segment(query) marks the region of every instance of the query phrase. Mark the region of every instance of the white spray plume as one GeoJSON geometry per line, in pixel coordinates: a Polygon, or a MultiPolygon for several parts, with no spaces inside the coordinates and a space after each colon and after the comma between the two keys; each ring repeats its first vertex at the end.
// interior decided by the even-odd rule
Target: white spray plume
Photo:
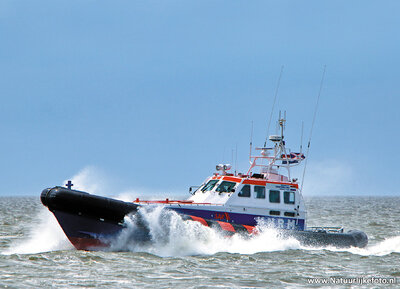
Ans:
{"type": "MultiPolygon", "coordinates": [[[[98,194],[102,195],[106,193],[107,183],[107,178],[101,170],[93,166],[87,166],[80,171],[70,179],[72,181],[73,185],[72,189],[98,194]]],[[[65,184],[68,180],[64,180],[65,184]]]]}
{"type": "MultiPolygon", "coordinates": [[[[366,248],[354,248],[346,249],[345,251],[364,256],[371,256],[369,255],[378,256],[382,256],[387,255],[393,253],[400,253],[400,236],[394,236],[396,237],[391,237],[384,240],[374,245],[367,246],[366,248]]],[[[344,250],[333,248],[329,248],[330,250],[335,251],[342,251],[344,250]]]]}
{"type": "Polygon", "coordinates": [[[32,254],[44,252],[53,251],[72,249],[73,247],[65,235],[57,221],[51,212],[44,208],[39,213],[37,217],[39,224],[31,224],[28,235],[25,239],[16,241],[2,254],[32,254]]]}
{"type": "Polygon", "coordinates": [[[163,192],[151,191],[147,189],[133,189],[117,194],[116,194],[114,198],[117,199],[128,202],[133,201],[138,198],[141,200],[164,200],[167,198],[170,200],[183,200],[189,198],[190,194],[177,193],[171,192],[173,193],[163,192]]]}
{"type": "Polygon", "coordinates": [[[111,250],[127,250],[135,252],[146,252],[157,255],[162,256],[206,255],[213,254],[220,252],[251,254],[263,251],[274,251],[300,248],[299,241],[292,239],[282,240],[278,238],[278,234],[277,230],[264,228],[263,232],[250,238],[237,234],[229,238],[224,236],[212,228],[206,227],[198,222],[190,221],[184,221],[177,213],[167,210],[160,206],[141,209],[135,216],[124,218],[128,228],[123,230],[116,240],[111,243],[111,250]],[[138,234],[139,228],[137,221],[139,217],[142,225],[148,230],[149,240],[145,242],[132,242],[135,239],[134,234],[138,234]]]}
{"type": "MultiPolygon", "coordinates": [[[[69,179],[73,184],[72,189],[78,190],[99,195],[106,195],[124,201],[132,201],[138,198],[148,200],[163,199],[167,198],[171,199],[175,198],[180,199],[185,199],[189,197],[189,194],[184,194],[180,192],[162,192],[155,190],[151,190],[147,188],[139,188],[126,190],[122,192],[115,191],[109,183],[109,178],[103,171],[96,167],[92,166],[87,166],[81,170],[75,175],[69,179]]],[[[67,183],[68,180],[64,180],[64,184],[67,183]]]]}
{"type": "Polygon", "coordinates": [[[127,226],[116,239],[111,242],[110,250],[115,251],[120,251],[145,252],[161,256],[209,255],[215,254],[219,252],[223,252],[245,254],[252,254],[262,252],[270,252],[288,250],[301,250],[310,251],[317,250],[346,251],[354,254],[383,256],[395,252],[400,252],[400,236],[390,238],[379,243],[365,248],[354,248],[340,249],[333,247],[310,247],[301,245],[299,241],[293,238],[283,239],[279,237],[279,232],[268,226],[268,224],[260,222],[258,226],[258,234],[250,236],[245,236],[238,234],[228,237],[224,236],[219,232],[198,222],[192,221],[185,221],[175,212],[167,210],[160,206],[140,208],[136,215],[124,218],[127,226]],[[138,240],[137,235],[143,228],[145,226],[150,239],[144,242],[138,240]],[[137,225],[140,218],[140,226],[137,225]]]}

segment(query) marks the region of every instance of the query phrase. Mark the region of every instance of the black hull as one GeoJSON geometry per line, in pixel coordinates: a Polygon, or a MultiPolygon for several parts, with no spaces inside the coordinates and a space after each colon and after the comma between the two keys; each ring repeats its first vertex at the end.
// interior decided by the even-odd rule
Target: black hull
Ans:
{"type": "MultiPolygon", "coordinates": [[[[44,190],[41,195],[41,201],[55,216],[66,235],[71,242],[77,249],[90,250],[97,250],[109,246],[111,240],[117,236],[124,227],[124,217],[129,214],[135,214],[139,207],[139,205],[68,189],[60,187],[53,188],[44,190]]],[[[287,238],[292,237],[300,241],[301,245],[312,246],[333,246],[338,248],[359,247],[361,248],[366,246],[368,242],[366,234],[360,231],[350,231],[346,233],[340,233],[307,231],[281,230],[280,234],[282,238],[287,238]]],[[[188,215],[181,215],[184,220],[191,220],[200,222],[204,225],[218,229],[226,235],[232,235],[236,233],[243,233],[248,234],[257,233],[254,227],[244,225],[204,219],[199,217],[188,215]]],[[[146,230],[137,233],[144,236],[135,236],[138,240],[145,239],[146,230]]]]}
{"type": "Polygon", "coordinates": [[[56,210],[53,213],[58,221],[66,236],[76,249],[81,250],[96,250],[108,247],[112,239],[124,228],[123,225],[104,221],[102,221],[98,218],[92,218],[56,210]]]}
{"type": "Polygon", "coordinates": [[[56,187],[43,190],[41,197],[41,202],[53,213],[67,237],[76,249],[85,250],[90,250],[101,249],[108,246],[111,239],[117,235],[124,227],[123,222],[126,215],[136,212],[139,206],[135,204],[104,197],[93,195],[87,193],[74,190],[70,190],[62,187],[56,187]]]}

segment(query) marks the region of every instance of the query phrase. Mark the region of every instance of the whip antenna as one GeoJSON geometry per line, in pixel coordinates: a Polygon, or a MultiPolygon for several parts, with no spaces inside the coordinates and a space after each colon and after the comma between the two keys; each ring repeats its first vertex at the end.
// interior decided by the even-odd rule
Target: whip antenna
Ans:
{"type": "Polygon", "coordinates": [[[236,142],[235,153],[235,176],[237,172],[237,144],[236,142]]]}
{"type": "Polygon", "coordinates": [[[300,144],[300,155],[302,152],[302,146],[303,148],[302,144],[303,138],[304,125],[304,121],[302,121],[301,137],[300,144]]]}
{"type": "Polygon", "coordinates": [[[250,146],[249,159],[251,163],[252,144],[253,134],[253,120],[251,123],[251,129],[250,142],[250,146]]]}
{"type": "Polygon", "coordinates": [[[268,140],[270,126],[273,114],[274,108],[276,101],[277,96],[279,88],[282,75],[284,67],[282,64],[280,74],[278,80],[278,81],[275,92],[273,104],[271,111],[271,112],[267,129],[266,139],[265,140],[264,147],[266,147],[266,144],[268,140]]]}
{"type": "Polygon", "coordinates": [[[323,83],[325,75],[326,69],[326,65],[324,65],[324,68],[322,78],[320,84],[320,86],[316,104],[315,106],[312,124],[310,132],[310,134],[308,142],[306,156],[304,168],[303,172],[301,188],[301,191],[302,193],[304,181],[307,163],[309,155],[310,146],[312,135],[314,125],[316,117],[318,107],[319,103],[320,96],[322,91],[323,83]]]}

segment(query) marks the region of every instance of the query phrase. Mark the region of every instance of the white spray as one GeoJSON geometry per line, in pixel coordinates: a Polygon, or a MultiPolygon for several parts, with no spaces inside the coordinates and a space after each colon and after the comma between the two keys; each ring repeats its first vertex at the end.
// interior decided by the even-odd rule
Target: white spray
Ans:
{"type": "Polygon", "coordinates": [[[33,254],[43,252],[51,251],[72,249],[73,247],[65,235],[54,216],[53,216],[51,212],[44,208],[39,212],[39,215],[37,217],[39,224],[31,224],[30,226],[28,235],[26,239],[16,241],[5,251],[1,253],[5,254],[33,254]]]}
{"type": "Polygon", "coordinates": [[[302,246],[297,240],[292,238],[286,239],[279,238],[277,230],[271,228],[266,224],[261,223],[257,226],[260,233],[249,237],[236,234],[231,237],[227,237],[212,229],[194,221],[184,221],[177,213],[170,211],[159,206],[155,207],[141,208],[135,216],[127,217],[124,219],[127,226],[115,240],[111,242],[111,251],[119,251],[145,252],[161,256],[209,255],[224,252],[244,254],[252,254],[260,252],[268,252],[288,250],[292,249],[310,251],[315,250],[344,251],[360,255],[372,255],[381,256],[396,252],[400,252],[400,236],[393,237],[376,244],[363,249],[359,248],[340,249],[333,247],[310,247],[302,246]],[[134,235],[144,228],[148,231],[149,237],[147,241],[141,242],[135,239],[134,235]],[[138,226],[139,222],[142,227],[138,226]]]}
{"type": "Polygon", "coordinates": [[[128,250],[134,252],[145,252],[162,256],[208,255],[220,252],[251,254],[263,251],[275,251],[300,248],[299,241],[292,239],[282,240],[277,237],[277,231],[272,229],[264,228],[261,233],[250,238],[237,234],[231,237],[226,237],[215,230],[193,221],[185,221],[175,212],[158,207],[141,208],[135,216],[124,218],[128,228],[123,230],[118,238],[111,243],[111,250],[128,250]],[[149,240],[142,242],[137,242],[132,236],[137,233],[141,224],[148,232],[149,240]],[[140,226],[138,222],[140,218],[140,226]]]}

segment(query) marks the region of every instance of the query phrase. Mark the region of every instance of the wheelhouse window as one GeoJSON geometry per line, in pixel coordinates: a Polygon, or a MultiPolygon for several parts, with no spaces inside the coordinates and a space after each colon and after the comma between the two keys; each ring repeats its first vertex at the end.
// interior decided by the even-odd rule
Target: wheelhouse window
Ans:
{"type": "Polygon", "coordinates": [[[263,186],[254,186],[254,191],[256,195],[256,198],[261,199],[265,199],[265,187],[263,186]]]}
{"type": "Polygon", "coordinates": [[[285,190],[284,195],[284,203],[287,204],[295,204],[295,193],[293,192],[286,192],[285,190]]]}
{"type": "Polygon", "coordinates": [[[239,197],[250,197],[250,185],[244,185],[241,190],[238,194],[239,197]]]}
{"type": "Polygon", "coordinates": [[[209,191],[212,190],[218,181],[219,180],[211,180],[200,190],[203,192],[209,191]]]}
{"type": "Polygon", "coordinates": [[[274,190],[270,190],[269,193],[269,201],[272,203],[280,203],[280,191],[274,190]]]}
{"type": "Polygon", "coordinates": [[[237,183],[232,182],[224,181],[217,187],[216,192],[227,192],[229,193],[235,191],[233,190],[236,184],[237,183]]]}

